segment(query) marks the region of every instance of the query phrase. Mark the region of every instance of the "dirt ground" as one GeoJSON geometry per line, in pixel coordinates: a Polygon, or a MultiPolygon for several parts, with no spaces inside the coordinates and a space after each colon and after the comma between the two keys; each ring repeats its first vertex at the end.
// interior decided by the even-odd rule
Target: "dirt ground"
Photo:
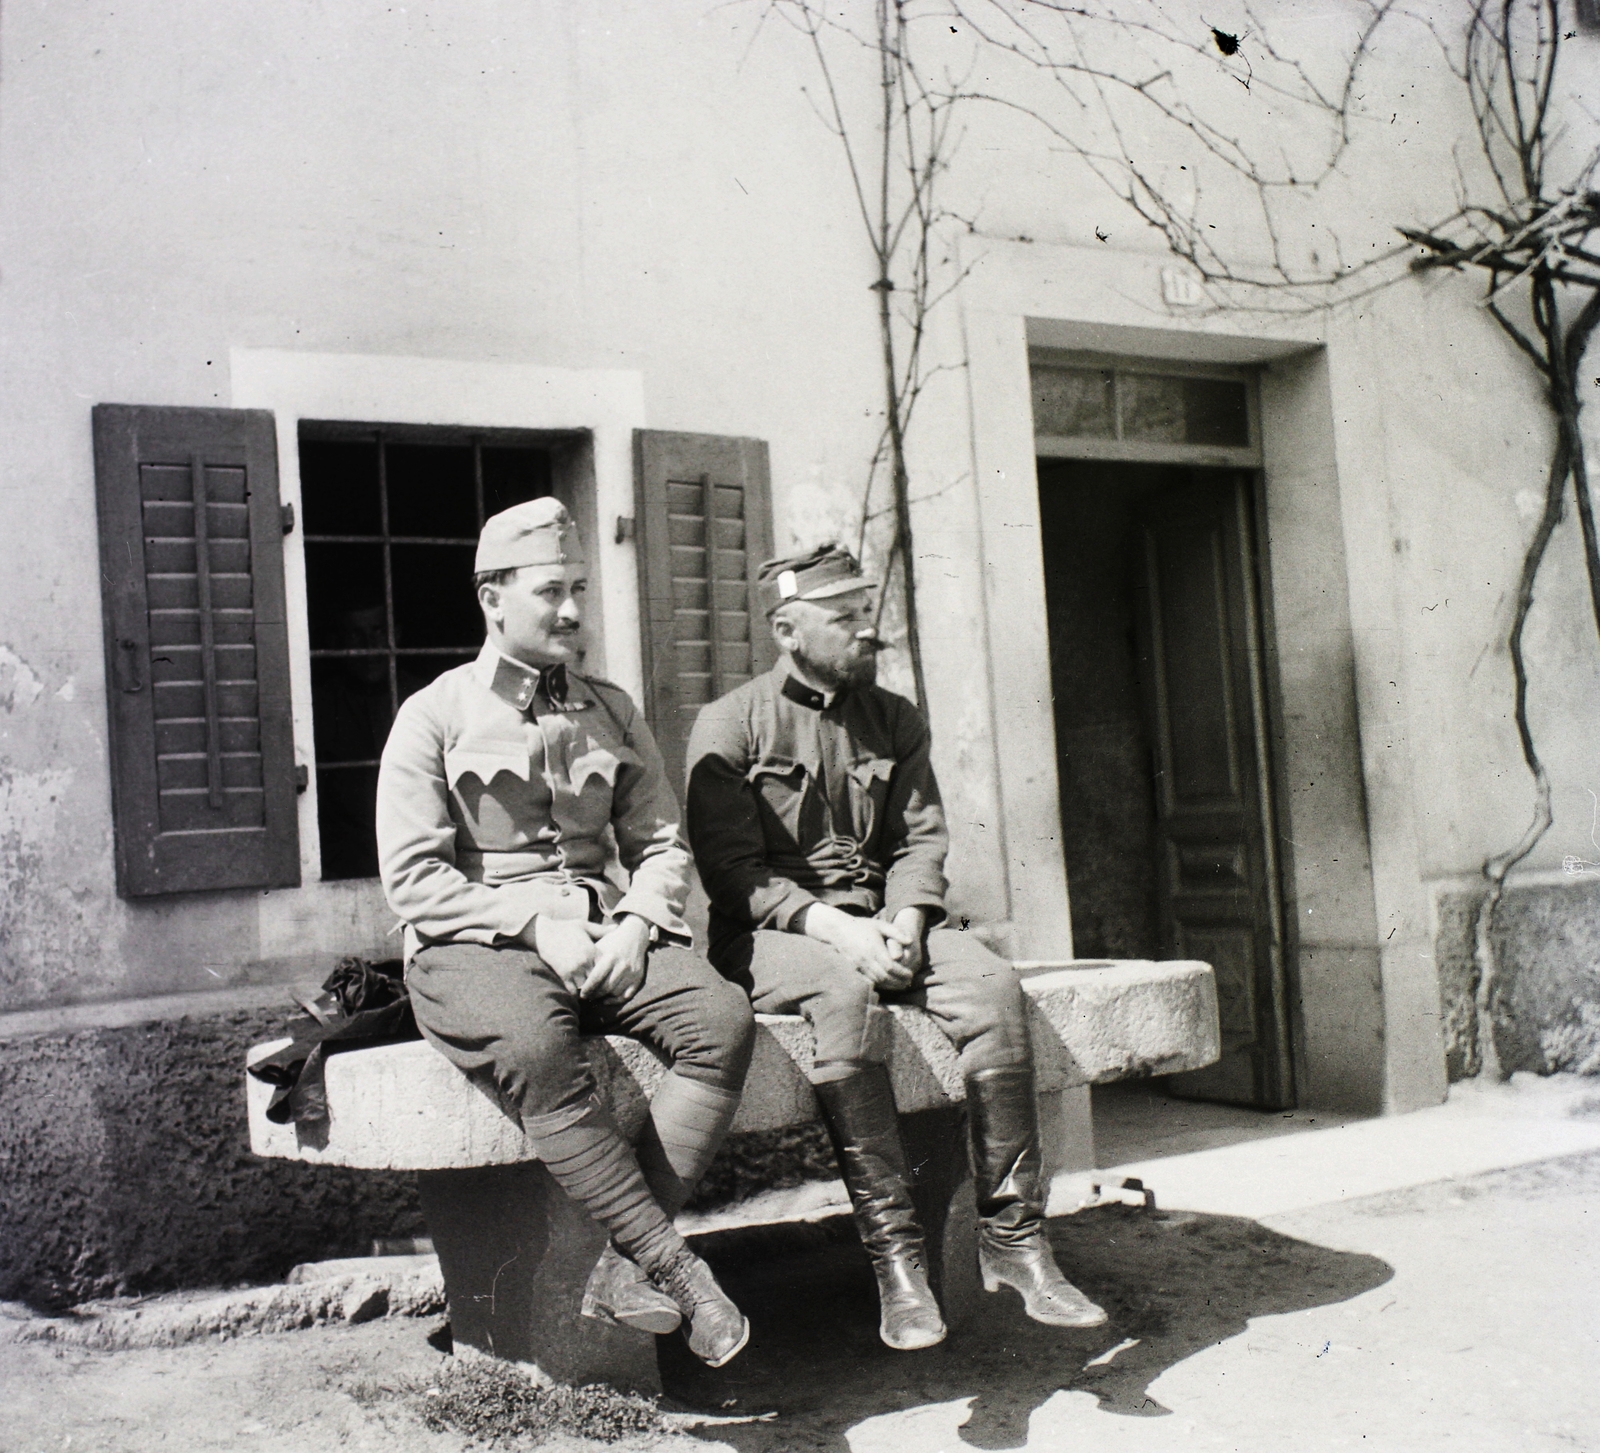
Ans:
{"type": "MultiPolygon", "coordinates": [[[[1345,1449],[1600,1452],[1600,1154],[1588,1154],[1280,1216],[1267,1223],[1196,1213],[1100,1209],[1051,1223],[1062,1265],[1113,1314],[1110,1326],[1092,1333],[1057,1332],[1026,1322],[1010,1293],[983,1298],[972,1321],[938,1350],[896,1355],[877,1343],[871,1272],[841,1226],[784,1228],[717,1266],[756,1328],[748,1351],[718,1373],[699,1367],[674,1338],[662,1340],[662,1373],[676,1403],[760,1420],[668,1434],[649,1441],[660,1453],[801,1453],[956,1453],[960,1450],[1314,1452],[1345,1449]]],[[[420,1428],[395,1389],[437,1375],[446,1361],[426,1340],[433,1322],[393,1319],[178,1348],[102,1353],[0,1337],[0,1448],[4,1453],[240,1449],[277,1453],[460,1450],[465,1439],[420,1428]]],[[[603,1446],[570,1438],[543,1445],[566,1450],[603,1446]]]]}

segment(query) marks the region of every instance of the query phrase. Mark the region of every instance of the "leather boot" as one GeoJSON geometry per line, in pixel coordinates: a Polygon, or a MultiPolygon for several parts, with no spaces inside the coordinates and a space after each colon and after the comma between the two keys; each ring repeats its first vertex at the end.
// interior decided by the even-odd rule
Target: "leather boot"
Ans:
{"type": "Polygon", "coordinates": [[[599,1100],[592,1100],[560,1114],[523,1120],[524,1130],[547,1170],[572,1200],[609,1231],[618,1250],[638,1266],[678,1309],[692,1351],[714,1366],[721,1366],[743,1348],[750,1330],[742,1314],[718,1286],[709,1268],[688,1248],[650,1190],[632,1150],[599,1100]]]}
{"type": "Polygon", "coordinates": [[[1052,1326],[1087,1328],[1105,1324],[1108,1315],[1068,1282],[1059,1271],[1043,1228],[1044,1193],[1032,1069],[1028,1065],[980,1070],[966,1079],[972,1164],[979,1217],[979,1260],[984,1289],[992,1293],[1007,1285],[1020,1293],[1028,1317],[1052,1326]]]}
{"type": "Polygon", "coordinates": [[[679,1329],[681,1317],[677,1303],[654,1285],[638,1265],[608,1242],[591,1272],[583,1293],[580,1310],[584,1317],[631,1327],[639,1331],[663,1336],[679,1329]]]}
{"type": "Polygon", "coordinates": [[[651,1270],[651,1281],[671,1298],[681,1314],[685,1338],[692,1352],[712,1368],[723,1366],[743,1349],[750,1335],[749,1322],[721,1289],[709,1267],[686,1246],[681,1253],[651,1270]]]}
{"type": "Polygon", "coordinates": [[[881,1064],[870,1064],[842,1079],[814,1085],[832,1146],[847,1185],[860,1238],[873,1263],[880,1296],[880,1339],[896,1350],[917,1350],[942,1342],[947,1332],[928,1280],[924,1242],[907,1185],[908,1172],[887,1069],[881,1064]]]}
{"type": "MultiPolygon", "coordinates": [[[[635,1150],[646,1183],[669,1220],[680,1211],[711,1162],[738,1107],[740,1095],[672,1073],[665,1078],[651,1104],[650,1114],[635,1150]]],[[[608,1243],[590,1276],[581,1302],[582,1315],[659,1335],[677,1330],[681,1319],[677,1303],[652,1283],[639,1266],[608,1243]]]]}

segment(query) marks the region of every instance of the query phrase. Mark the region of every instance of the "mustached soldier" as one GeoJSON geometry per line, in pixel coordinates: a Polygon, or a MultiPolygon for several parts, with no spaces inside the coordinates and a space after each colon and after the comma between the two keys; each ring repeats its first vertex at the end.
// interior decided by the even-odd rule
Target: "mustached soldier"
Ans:
{"type": "Polygon", "coordinates": [[[748,1323],[671,1225],[734,1117],[751,1053],[754,1025],[745,997],[691,951],[682,914],[691,868],[675,800],[649,729],[622,688],[577,671],[586,570],[572,521],[561,503],[547,498],[512,507],[485,523],[475,558],[476,587],[488,638],[476,662],[447,671],[402,704],[383,752],[378,791],[377,832],[383,886],[392,909],[406,922],[406,978],[417,1020],[428,1040],[463,1070],[493,1089],[563,1190],[611,1234],[583,1299],[583,1313],[658,1333],[682,1325],[693,1352],[715,1367],[734,1357],[748,1339],[748,1323]],[[672,1060],[635,1156],[598,1098],[579,1034],[624,1033],[656,1046],[672,1060]],[[607,825],[631,880],[625,894],[605,877],[607,825]]]}
{"type": "Polygon", "coordinates": [[[936,1345],[946,1330],[929,1282],[890,1085],[872,1021],[885,1001],[923,1006],[957,1047],[966,1089],[984,1286],[1015,1288],[1030,1318],[1053,1326],[1089,1327],[1106,1315],[1062,1277],[1043,1232],[1044,1193],[1024,1000],[1015,971],[970,934],[943,929],[947,832],[930,761],[928,725],[912,703],[877,686],[873,588],[847,550],[827,546],[806,556],[763,564],[758,579],[781,658],[774,669],[701,709],[690,742],[687,816],[691,845],[712,905],[709,954],[719,970],[745,989],[759,1012],[804,1014],[816,1033],[816,1059],[811,1078],[880,1288],[882,1341],[904,1350],[936,1345]]]}

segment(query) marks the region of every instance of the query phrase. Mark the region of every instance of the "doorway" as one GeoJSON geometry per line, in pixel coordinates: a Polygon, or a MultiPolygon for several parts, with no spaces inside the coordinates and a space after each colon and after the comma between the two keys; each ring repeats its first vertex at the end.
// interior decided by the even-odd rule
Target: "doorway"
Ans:
{"type": "Polygon", "coordinates": [[[1168,1078],[1169,1093],[1279,1110],[1295,1103],[1288,1028],[1282,896],[1276,854],[1263,657],[1254,471],[1248,469],[1122,459],[1040,458],[1038,478],[1063,835],[1076,958],[1200,958],[1216,969],[1223,1057],[1209,1068],[1168,1078]]]}

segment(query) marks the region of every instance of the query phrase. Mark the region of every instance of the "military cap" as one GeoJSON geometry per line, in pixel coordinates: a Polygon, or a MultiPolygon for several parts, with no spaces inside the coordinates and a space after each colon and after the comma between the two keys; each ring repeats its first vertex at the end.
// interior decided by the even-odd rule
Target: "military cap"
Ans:
{"type": "Polygon", "coordinates": [[[474,567],[475,574],[525,566],[556,565],[583,561],[583,552],[575,525],[566,507],[557,498],[546,496],[511,507],[491,517],[484,525],[478,542],[474,567]]]}
{"type": "Polygon", "coordinates": [[[783,604],[792,599],[818,600],[877,585],[877,581],[864,577],[854,556],[846,548],[827,543],[804,555],[767,561],[758,570],[758,587],[765,611],[769,616],[783,604]]]}

